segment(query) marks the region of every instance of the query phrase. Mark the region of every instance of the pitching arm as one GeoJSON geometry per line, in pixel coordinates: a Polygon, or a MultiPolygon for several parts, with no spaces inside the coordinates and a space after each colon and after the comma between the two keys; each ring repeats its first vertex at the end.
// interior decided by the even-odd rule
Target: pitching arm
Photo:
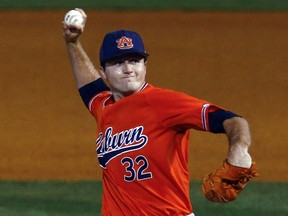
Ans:
{"type": "Polygon", "coordinates": [[[229,150],[227,159],[230,164],[235,166],[249,168],[251,167],[252,161],[250,154],[249,155],[248,150],[251,144],[251,140],[248,122],[243,118],[241,117],[235,117],[228,119],[223,122],[223,126],[226,134],[228,138],[229,146],[229,150]]]}
{"type": "Polygon", "coordinates": [[[70,24],[69,25],[64,22],[63,23],[63,34],[67,47],[68,54],[71,65],[76,82],[77,88],[79,89],[84,86],[96,80],[101,77],[99,73],[95,68],[93,64],[85,51],[82,46],[79,40],[79,38],[82,34],[84,30],[85,24],[87,17],[83,10],[79,9],[75,9],[79,11],[80,11],[84,19],[83,25],[82,26],[70,24]]]}

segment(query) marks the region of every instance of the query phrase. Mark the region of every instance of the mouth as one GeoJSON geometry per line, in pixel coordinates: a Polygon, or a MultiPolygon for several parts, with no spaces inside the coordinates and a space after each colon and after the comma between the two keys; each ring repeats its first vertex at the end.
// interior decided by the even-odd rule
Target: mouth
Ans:
{"type": "Polygon", "coordinates": [[[126,76],[122,77],[122,79],[131,79],[136,77],[134,76],[126,76]]]}

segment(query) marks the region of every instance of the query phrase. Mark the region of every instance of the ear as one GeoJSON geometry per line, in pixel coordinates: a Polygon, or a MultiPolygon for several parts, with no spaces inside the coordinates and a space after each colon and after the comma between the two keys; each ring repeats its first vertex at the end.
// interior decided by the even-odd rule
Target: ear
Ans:
{"type": "Polygon", "coordinates": [[[106,73],[105,75],[105,70],[101,65],[99,69],[100,74],[103,79],[107,80],[106,73]]]}

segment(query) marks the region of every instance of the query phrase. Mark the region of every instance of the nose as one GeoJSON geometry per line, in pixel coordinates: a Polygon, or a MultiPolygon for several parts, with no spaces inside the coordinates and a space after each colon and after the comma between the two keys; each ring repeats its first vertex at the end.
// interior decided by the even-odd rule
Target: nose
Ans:
{"type": "Polygon", "coordinates": [[[124,60],[124,68],[123,72],[126,73],[132,73],[133,71],[133,64],[131,64],[131,61],[130,63],[127,59],[125,62],[124,60]]]}

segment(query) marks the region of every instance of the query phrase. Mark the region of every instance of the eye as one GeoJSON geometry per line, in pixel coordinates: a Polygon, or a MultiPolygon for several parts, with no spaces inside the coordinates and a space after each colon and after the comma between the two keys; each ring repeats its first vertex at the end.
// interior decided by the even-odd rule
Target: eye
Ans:
{"type": "Polygon", "coordinates": [[[122,60],[116,60],[115,59],[114,64],[123,64],[125,62],[122,60]]]}
{"type": "Polygon", "coordinates": [[[141,60],[137,58],[136,58],[132,60],[135,62],[139,62],[141,60]]]}
{"type": "Polygon", "coordinates": [[[141,58],[133,58],[129,60],[129,62],[133,63],[137,63],[140,62],[141,58]]]}

